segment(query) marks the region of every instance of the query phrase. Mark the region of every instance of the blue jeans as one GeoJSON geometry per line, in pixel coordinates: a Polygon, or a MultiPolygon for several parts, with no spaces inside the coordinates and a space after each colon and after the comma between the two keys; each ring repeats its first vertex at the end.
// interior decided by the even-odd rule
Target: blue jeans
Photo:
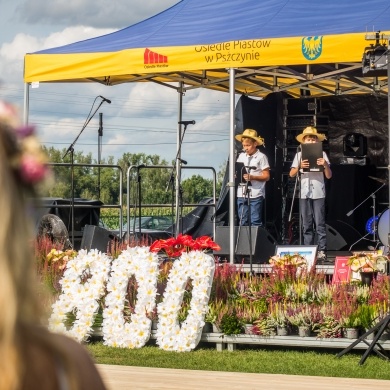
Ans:
{"type": "Polygon", "coordinates": [[[327,242],[326,239],[325,207],[325,198],[318,199],[300,199],[300,208],[302,220],[303,237],[304,241],[304,245],[314,245],[315,231],[317,234],[318,246],[318,250],[322,251],[326,251],[327,242]]]}
{"type": "MultiPolygon", "coordinates": [[[[264,200],[263,196],[259,197],[250,199],[250,212],[251,226],[263,226],[262,217],[262,212],[264,200]]],[[[237,197],[237,207],[238,211],[239,225],[244,226],[249,226],[248,210],[249,212],[248,202],[248,198],[237,197]]]]}

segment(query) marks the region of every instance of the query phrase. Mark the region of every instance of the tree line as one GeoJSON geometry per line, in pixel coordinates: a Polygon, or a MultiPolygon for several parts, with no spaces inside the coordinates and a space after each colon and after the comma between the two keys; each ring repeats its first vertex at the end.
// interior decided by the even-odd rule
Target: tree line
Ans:
{"type": "MultiPolygon", "coordinates": [[[[119,204],[120,194],[120,170],[102,167],[79,166],[75,165],[73,170],[74,184],[74,198],[83,198],[93,200],[100,200],[105,204],[119,204]]],[[[142,204],[169,204],[172,200],[172,183],[168,187],[173,169],[160,167],[147,169],[131,169],[130,174],[131,187],[129,195],[131,204],[137,203],[141,192],[142,204]],[[140,193],[137,188],[141,188],[140,193]]],[[[67,149],[60,150],[53,147],[44,147],[44,149],[48,156],[50,163],[54,163],[53,168],[55,179],[54,185],[50,188],[45,196],[51,197],[72,198],[71,179],[72,171],[69,166],[54,165],[56,164],[71,163],[71,155],[67,154],[64,159],[67,149]]],[[[157,155],[147,155],[143,153],[125,153],[116,162],[112,156],[100,161],[100,165],[115,165],[121,167],[123,174],[123,189],[125,193],[127,188],[126,182],[128,170],[131,166],[135,167],[143,165],[148,166],[172,166],[173,162],[169,163],[157,155]]],[[[184,204],[197,203],[203,199],[213,195],[213,180],[197,174],[181,181],[181,191],[184,204]]],[[[92,157],[91,153],[85,155],[81,150],[73,153],[73,164],[98,164],[92,157]]],[[[217,197],[220,191],[224,174],[224,167],[220,167],[217,173],[217,197]]],[[[126,203],[126,195],[122,199],[126,203]]]]}

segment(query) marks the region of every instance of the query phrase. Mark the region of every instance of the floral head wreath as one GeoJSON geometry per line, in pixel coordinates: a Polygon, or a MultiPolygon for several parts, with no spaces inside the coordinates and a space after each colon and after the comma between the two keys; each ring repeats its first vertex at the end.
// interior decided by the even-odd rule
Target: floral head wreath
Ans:
{"type": "Polygon", "coordinates": [[[5,140],[5,148],[6,156],[9,161],[10,166],[21,181],[27,188],[33,189],[48,177],[50,171],[47,165],[47,159],[35,134],[35,130],[34,126],[28,125],[20,125],[18,111],[15,106],[0,100],[0,131],[5,133],[1,135],[5,140]]]}

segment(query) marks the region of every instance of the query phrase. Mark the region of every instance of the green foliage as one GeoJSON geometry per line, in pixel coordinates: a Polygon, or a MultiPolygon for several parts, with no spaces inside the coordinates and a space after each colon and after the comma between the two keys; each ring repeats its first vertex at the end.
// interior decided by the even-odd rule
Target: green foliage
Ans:
{"type": "Polygon", "coordinates": [[[376,318],[378,314],[378,311],[376,307],[377,306],[364,304],[358,308],[357,313],[360,319],[361,325],[364,329],[368,329],[372,327],[376,318]]]}
{"type": "Polygon", "coordinates": [[[238,317],[235,311],[234,310],[231,312],[225,313],[222,318],[220,324],[220,328],[223,333],[227,335],[238,334],[242,333],[242,327],[243,325],[241,321],[238,317]]]}
{"type": "MultiPolygon", "coordinates": [[[[171,190],[166,191],[172,171],[166,160],[162,159],[157,155],[153,155],[124,153],[122,157],[115,163],[113,156],[101,160],[101,165],[112,165],[119,166],[123,173],[123,189],[126,189],[127,174],[130,167],[130,190],[129,197],[131,205],[137,205],[139,201],[139,191],[141,195],[141,203],[146,205],[161,204],[171,205],[174,196],[171,190]],[[137,170],[136,167],[142,164],[146,166],[137,170]]],[[[120,203],[120,169],[104,167],[80,167],[76,164],[97,164],[97,161],[92,159],[92,153],[85,155],[79,151],[74,153],[74,193],[76,198],[82,198],[100,200],[105,204],[116,205],[120,203]]],[[[182,181],[181,185],[183,190],[183,202],[189,204],[199,203],[202,199],[213,195],[213,185],[211,179],[206,179],[199,175],[195,175],[182,181]]],[[[45,196],[71,198],[71,170],[69,166],[54,165],[53,169],[55,177],[55,184],[45,196]]],[[[52,147],[44,147],[50,162],[56,164],[71,163],[71,157],[69,153],[63,158],[66,153],[66,149],[58,150],[52,147]]],[[[221,184],[222,173],[218,173],[217,195],[218,195],[221,184]]],[[[125,196],[123,202],[127,201],[125,196]]]]}
{"type": "Polygon", "coordinates": [[[183,199],[184,203],[189,203],[193,202],[197,203],[203,199],[212,195],[213,191],[213,183],[211,179],[206,179],[199,175],[195,175],[190,178],[182,181],[183,199]]]}

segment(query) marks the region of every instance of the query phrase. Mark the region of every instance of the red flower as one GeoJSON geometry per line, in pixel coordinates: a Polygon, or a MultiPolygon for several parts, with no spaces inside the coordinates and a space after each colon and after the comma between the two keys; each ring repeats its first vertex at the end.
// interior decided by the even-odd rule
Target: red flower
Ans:
{"type": "Polygon", "coordinates": [[[198,238],[194,240],[190,235],[184,235],[180,234],[177,238],[172,238],[165,240],[155,240],[150,247],[150,252],[159,252],[164,250],[169,257],[178,257],[184,252],[188,252],[194,250],[221,250],[220,246],[214,242],[211,238],[207,236],[203,236],[198,238]]]}
{"type": "Polygon", "coordinates": [[[164,240],[160,239],[153,242],[149,249],[151,253],[152,252],[156,252],[156,253],[162,250],[167,248],[166,241],[168,240],[164,240]]]}
{"type": "Polygon", "coordinates": [[[200,246],[200,249],[209,249],[217,251],[221,249],[221,247],[216,243],[208,236],[202,236],[196,239],[196,243],[200,246]]]}
{"type": "Polygon", "coordinates": [[[179,235],[176,240],[176,245],[177,247],[181,247],[183,250],[184,251],[186,249],[193,249],[194,241],[191,236],[179,234],[179,235]]]}

